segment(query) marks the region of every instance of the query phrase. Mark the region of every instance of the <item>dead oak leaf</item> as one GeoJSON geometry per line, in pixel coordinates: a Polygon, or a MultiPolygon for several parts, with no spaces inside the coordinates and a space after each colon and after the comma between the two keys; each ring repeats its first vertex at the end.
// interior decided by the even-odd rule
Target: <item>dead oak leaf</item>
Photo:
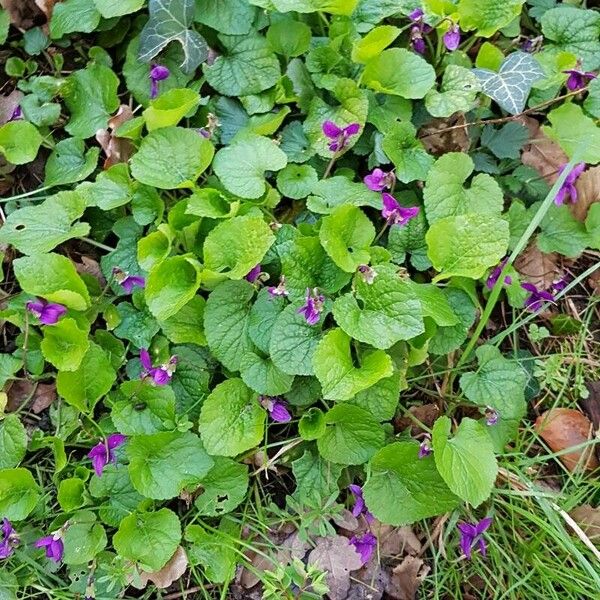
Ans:
{"type": "Polygon", "coordinates": [[[553,452],[561,452],[559,458],[569,471],[573,471],[581,469],[593,470],[598,467],[599,463],[594,453],[592,445],[569,452],[561,453],[565,450],[583,444],[589,440],[592,432],[592,422],[578,410],[565,408],[555,408],[544,413],[537,418],[535,424],[535,430],[546,443],[553,452]]]}
{"type": "Polygon", "coordinates": [[[394,600],[414,600],[416,596],[418,589],[429,571],[429,566],[425,565],[423,559],[409,555],[404,558],[402,562],[393,569],[391,578],[386,589],[386,593],[394,600]]]}
{"type": "Polygon", "coordinates": [[[326,571],[326,581],[330,591],[328,595],[331,600],[343,600],[347,597],[350,586],[350,572],[360,569],[362,565],[362,560],[347,538],[335,534],[335,536],[317,538],[315,547],[308,556],[308,563],[313,564],[322,570],[326,571]]]}
{"type": "Polygon", "coordinates": [[[163,568],[155,572],[150,572],[142,571],[140,574],[140,587],[137,589],[144,589],[150,581],[158,588],[163,589],[167,588],[184,575],[188,565],[188,560],[185,552],[183,548],[179,546],[169,561],[165,564],[163,568]]]}
{"type": "Polygon", "coordinates": [[[554,253],[546,254],[541,252],[535,243],[531,243],[517,258],[515,262],[515,269],[523,276],[525,280],[533,284],[539,289],[546,289],[550,288],[555,280],[559,279],[561,275],[561,271],[558,265],[558,255],[554,253]]]}

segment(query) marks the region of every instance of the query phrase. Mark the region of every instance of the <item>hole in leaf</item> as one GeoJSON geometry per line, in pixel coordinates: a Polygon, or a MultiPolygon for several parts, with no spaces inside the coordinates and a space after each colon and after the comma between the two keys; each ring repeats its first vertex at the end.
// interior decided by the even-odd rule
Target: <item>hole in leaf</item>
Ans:
{"type": "Polygon", "coordinates": [[[27,228],[25,224],[19,224],[15,226],[15,230],[17,231],[21,231],[27,228]]]}

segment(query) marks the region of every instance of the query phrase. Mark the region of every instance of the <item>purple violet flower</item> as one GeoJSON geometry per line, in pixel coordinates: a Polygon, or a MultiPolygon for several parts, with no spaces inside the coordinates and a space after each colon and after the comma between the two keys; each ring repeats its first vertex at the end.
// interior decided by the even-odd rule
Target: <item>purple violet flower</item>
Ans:
{"type": "Polygon", "coordinates": [[[21,108],[18,104],[14,109],[9,119],[9,123],[10,122],[18,120],[23,119],[23,113],[21,108]]]}
{"type": "Polygon", "coordinates": [[[145,288],[145,278],[141,276],[131,275],[128,272],[124,271],[118,267],[114,267],[112,272],[113,276],[117,282],[123,289],[127,294],[131,294],[136,286],[141,288],[145,288]]]}
{"type": "Polygon", "coordinates": [[[566,275],[552,282],[552,294],[556,294],[566,288],[569,282],[569,277],[566,275]]]}
{"type": "Polygon", "coordinates": [[[419,8],[415,8],[412,12],[408,14],[408,18],[413,22],[417,22],[421,21],[424,15],[424,11],[419,8]]]}
{"type": "Polygon", "coordinates": [[[377,546],[377,540],[376,536],[369,532],[361,536],[354,536],[349,540],[350,544],[354,546],[356,552],[360,555],[363,565],[367,563],[371,558],[377,546]]]}
{"type": "Polygon", "coordinates": [[[64,546],[62,538],[63,533],[61,529],[48,536],[42,537],[35,542],[35,548],[45,548],[46,557],[57,563],[62,560],[64,553],[64,546]]]}
{"type": "Polygon", "coordinates": [[[253,283],[258,279],[261,274],[261,267],[260,263],[254,267],[245,275],[244,280],[245,278],[248,282],[253,283]]]}
{"type": "Polygon", "coordinates": [[[566,86],[569,91],[575,91],[580,90],[586,87],[589,81],[597,78],[597,75],[593,72],[584,72],[579,70],[573,69],[562,71],[564,73],[569,75],[566,82],[566,86]]]}
{"type": "Polygon", "coordinates": [[[373,284],[375,277],[379,274],[373,268],[367,265],[360,265],[357,270],[360,275],[365,282],[369,285],[373,284]]]}
{"type": "Polygon", "coordinates": [[[360,123],[352,123],[345,127],[341,128],[330,120],[325,120],[322,126],[322,130],[325,136],[331,140],[328,145],[330,151],[334,152],[338,152],[344,149],[347,145],[351,136],[358,134],[360,130],[360,123]]]}
{"type": "Polygon", "coordinates": [[[284,296],[284,297],[288,296],[288,292],[285,285],[285,276],[281,274],[280,280],[277,286],[269,286],[267,289],[269,294],[273,297],[284,296]]]}
{"type": "MultiPolygon", "coordinates": [[[[508,261],[508,257],[506,257],[492,270],[486,281],[486,287],[491,290],[496,284],[500,276],[508,261]]],[[[512,278],[507,275],[504,278],[504,284],[509,285],[512,283],[512,278]]]]}
{"type": "Polygon", "coordinates": [[[486,426],[493,426],[497,424],[499,420],[500,416],[499,412],[491,406],[487,406],[484,413],[486,418],[486,426]]]}
{"type": "Polygon", "coordinates": [[[292,418],[292,417],[287,407],[287,403],[279,397],[272,397],[264,395],[259,396],[259,401],[263,407],[267,410],[271,419],[276,422],[281,423],[289,422],[292,418]]]}
{"type": "Polygon", "coordinates": [[[429,434],[426,434],[421,442],[419,446],[418,455],[418,459],[422,459],[430,455],[433,451],[430,445],[431,441],[431,438],[429,434]]]}
{"type": "Polygon", "coordinates": [[[39,319],[40,323],[47,325],[54,325],[67,311],[66,307],[57,303],[51,303],[39,297],[37,301],[31,301],[26,304],[26,309],[39,319]]]}
{"type": "Polygon", "coordinates": [[[425,54],[426,49],[426,45],[422,33],[422,29],[419,25],[415,25],[411,28],[410,37],[410,42],[412,47],[414,51],[420,54],[425,54]]]}
{"type": "Polygon", "coordinates": [[[312,289],[307,288],[306,293],[305,304],[297,310],[297,313],[303,315],[309,325],[314,325],[319,322],[321,312],[323,311],[325,298],[323,295],[319,295],[317,288],[312,289]]]}
{"type": "Polygon", "coordinates": [[[402,207],[392,195],[388,193],[383,193],[382,196],[383,203],[382,216],[391,223],[402,226],[406,225],[410,220],[418,215],[420,210],[418,206],[408,208],[402,207]]]}
{"type": "Polygon", "coordinates": [[[373,515],[369,512],[366,506],[363,496],[362,487],[358,485],[354,484],[349,484],[348,489],[354,497],[354,505],[352,510],[352,514],[354,517],[358,517],[363,514],[366,520],[369,525],[374,519],[373,515]]]}
{"type": "Polygon", "coordinates": [[[542,307],[545,302],[554,302],[555,299],[552,293],[544,290],[538,290],[534,284],[528,283],[522,283],[520,286],[531,294],[526,299],[524,303],[525,308],[526,308],[532,312],[538,312],[542,307]]]}
{"type": "Polygon", "coordinates": [[[467,523],[459,523],[457,526],[460,532],[460,547],[462,552],[466,557],[467,559],[471,559],[472,550],[476,544],[480,552],[485,558],[486,554],[486,544],[483,538],[483,534],[489,527],[492,521],[492,517],[487,517],[475,524],[467,523]]]}
{"type": "Polygon", "coordinates": [[[395,182],[395,175],[393,171],[385,173],[382,169],[375,168],[371,173],[364,177],[364,183],[370,190],[380,192],[387,188],[387,189],[391,189],[395,182]]]}
{"type": "Polygon", "coordinates": [[[5,559],[9,557],[13,554],[15,546],[19,544],[19,537],[9,520],[5,517],[2,522],[0,542],[0,559],[5,559]]]}
{"type": "Polygon", "coordinates": [[[460,29],[457,24],[452,24],[450,28],[443,36],[443,42],[447,50],[451,52],[455,51],[458,47],[460,43],[461,38],[461,34],[460,29]]]}
{"type": "Polygon", "coordinates": [[[155,99],[158,94],[158,82],[167,79],[170,75],[170,70],[165,66],[159,65],[155,65],[150,69],[149,77],[151,81],[150,94],[150,99],[155,99]]]}
{"type": "Polygon", "coordinates": [[[121,434],[110,434],[105,441],[100,442],[89,451],[88,456],[92,461],[92,464],[95,472],[98,477],[101,477],[105,466],[110,462],[116,463],[116,457],[114,450],[126,442],[126,436],[121,434]]]}
{"type": "Polygon", "coordinates": [[[157,367],[153,367],[149,352],[145,349],[140,349],[140,360],[142,367],[142,379],[151,378],[154,384],[160,386],[169,384],[175,371],[177,360],[177,356],[172,356],[167,363],[162,364],[157,367]]]}
{"type": "MultiPolygon", "coordinates": [[[[556,205],[562,205],[567,197],[569,197],[572,203],[576,203],[578,196],[577,190],[575,186],[576,181],[586,168],[586,163],[582,162],[574,166],[573,168],[566,178],[559,190],[554,200],[556,205]]],[[[567,165],[563,165],[559,171],[559,175],[563,173],[567,165]]]]}

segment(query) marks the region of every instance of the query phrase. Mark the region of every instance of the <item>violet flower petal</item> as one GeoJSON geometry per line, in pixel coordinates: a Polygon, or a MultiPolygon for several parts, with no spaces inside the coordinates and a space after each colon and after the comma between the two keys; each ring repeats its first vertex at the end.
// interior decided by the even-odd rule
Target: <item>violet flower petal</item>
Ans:
{"type": "Polygon", "coordinates": [[[371,558],[377,546],[377,538],[371,533],[369,532],[361,537],[355,536],[349,539],[351,546],[352,544],[359,555],[364,566],[371,558]]]}
{"type": "Polygon", "coordinates": [[[259,263],[248,272],[244,278],[248,281],[248,282],[253,283],[257,280],[261,273],[261,264],[259,263]]]}
{"type": "Polygon", "coordinates": [[[335,139],[343,134],[343,130],[330,120],[325,120],[322,125],[322,131],[328,138],[335,139]]]}
{"type": "Polygon", "coordinates": [[[273,421],[281,423],[289,422],[292,418],[292,417],[286,406],[284,402],[276,400],[272,403],[272,407],[269,413],[273,421]]]}

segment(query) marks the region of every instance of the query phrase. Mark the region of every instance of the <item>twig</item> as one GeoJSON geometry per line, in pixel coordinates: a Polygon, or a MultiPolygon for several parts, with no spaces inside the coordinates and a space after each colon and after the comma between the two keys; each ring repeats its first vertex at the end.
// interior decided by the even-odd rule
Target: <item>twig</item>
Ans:
{"type": "Polygon", "coordinates": [[[539,111],[542,108],[578,94],[586,90],[587,88],[573,91],[544,102],[540,104],[525,110],[515,115],[510,115],[505,117],[490,119],[482,119],[477,121],[459,124],[438,130],[418,136],[419,139],[423,139],[459,129],[467,128],[471,126],[479,126],[489,124],[497,124],[516,120],[522,116],[539,111]]]}

